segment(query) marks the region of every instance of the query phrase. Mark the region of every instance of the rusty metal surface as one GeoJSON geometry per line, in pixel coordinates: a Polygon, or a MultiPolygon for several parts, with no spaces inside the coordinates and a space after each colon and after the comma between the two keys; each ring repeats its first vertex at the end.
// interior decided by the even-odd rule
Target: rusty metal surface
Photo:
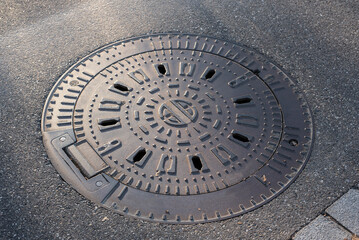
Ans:
{"type": "Polygon", "coordinates": [[[265,204],[284,190],[302,170],[310,154],[313,139],[313,126],[309,108],[302,94],[293,81],[278,67],[248,48],[208,37],[177,34],[161,34],[135,38],[113,43],[98,50],[83,59],[67,71],[58,81],[49,95],[43,112],[42,129],[45,146],[53,164],[65,180],[83,195],[97,203],[126,215],[149,220],[172,223],[194,223],[220,220],[239,215],[265,204]]]}

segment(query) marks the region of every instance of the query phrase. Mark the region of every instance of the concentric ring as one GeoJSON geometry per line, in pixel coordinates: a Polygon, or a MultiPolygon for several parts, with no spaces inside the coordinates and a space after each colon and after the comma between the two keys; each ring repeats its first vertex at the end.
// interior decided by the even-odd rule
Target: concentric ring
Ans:
{"type": "Polygon", "coordinates": [[[192,223],[218,220],[238,215],[253,209],[267,202],[284,190],[300,172],[308,159],[312,145],[313,127],[310,111],[305,99],[292,80],[280,69],[260,55],[242,46],[206,37],[177,34],[160,34],[116,42],[98,50],[76,64],[61,77],[51,92],[45,105],[42,122],[42,130],[47,151],[54,165],[67,182],[89,199],[124,214],[144,219],[172,223],[192,223]]]}

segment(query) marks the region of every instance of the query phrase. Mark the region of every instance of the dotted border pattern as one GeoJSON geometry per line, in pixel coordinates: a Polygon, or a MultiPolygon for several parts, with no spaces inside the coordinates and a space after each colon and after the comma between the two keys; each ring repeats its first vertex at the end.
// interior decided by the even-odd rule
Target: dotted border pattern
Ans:
{"type": "MultiPolygon", "coordinates": [[[[153,218],[153,213],[146,216],[137,212],[140,210],[129,210],[127,206],[121,211],[125,214],[139,218],[164,222],[183,223],[204,222],[227,218],[238,215],[258,207],[264,204],[284,190],[300,173],[309,157],[313,142],[313,124],[310,110],[303,95],[293,81],[280,69],[255,52],[239,45],[220,41],[212,38],[178,34],[160,34],[160,35],[140,37],[117,42],[111,44],[99,49],[81,60],[66,72],[58,81],[52,90],[46,102],[43,114],[41,127],[43,132],[55,131],[59,131],[71,128],[73,124],[72,118],[64,120],[60,120],[56,119],[56,109],[62,109],[76,116],[77,113],[70,112],[68,106],[74,106],[76,101],[70,101],[65,103],[56,101],[62,94],[70,92],[79,95],[88,82],[99,72],[103,69],[114,63],[114,59],[118,60],[116,54],[127,56],[130,54],[126,45],[131,45],[141,41],[145,45],[144,49],[151,51],[160,51],[173,48],[182,49],[193,50],[194,54],[197,50],[216,54],[229,59],[229,61],[235,61],[245,67],[253,71],[260,69],[259,77],[269,85],[272,90],[276,93],[276,88],[270,85],[276,83],[271,83],[265,76],[266,70],[269,69],[277,75],[284,79],[290,87],[292,92],[296,95],[303,111],[302,113],[305,119],[305,125],[304,129],[306,133],[305,142],[301,143],[303,150],[301,153],[302,158],[297,160],[301,165],[298,169],[293,169],[292,174],[287,175],[288,181],[284,183],[278,183],[279,189],[274,189],[273,195],[265,197],[262,202],[254,202],[252,207],[245,208],[240,211],[236,212],[229,210],[227,214],[216,213],[217,218],[209,218],[204,214],[201,219],[194,219],[190,216],[186,219],[181,220],[167,221],[166,217],[158,218],[153,218]],[[69,84],[73,80],[77,80],[83,83],[76,86],[75,88],[69,84]],[[198,46],[197,41],[204,38],[205,44],[198,46]],[[178,46],[173,46],[175,42],[179,43],[178,46]],[[103,62],[104,56],[106,60],[104,65],[103,62]],[[102,63],[100,63],[99,58],[101,58],[102,63]]],[[[291,126],[284,126],[284,131],[290,131],[291,126]]],[[[138,49],[136,49],[136,54],[138,53],[138,49]]]]}

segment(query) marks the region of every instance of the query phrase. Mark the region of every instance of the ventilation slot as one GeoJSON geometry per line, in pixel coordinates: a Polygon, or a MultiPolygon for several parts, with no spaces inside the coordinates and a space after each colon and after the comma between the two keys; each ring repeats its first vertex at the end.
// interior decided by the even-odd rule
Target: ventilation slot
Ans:
{"type": "Polygon", "coordinates": [[[163,76],[166,72],[166,69],[164,65],[161,64],[157,66],[159,73],[163,74],[163,76]]]}
{"type": "Polygon", "coordinates": [[[128,92],[129,91],[128,87],[125,86],[121,84],[116,83],[115,85],[114,83],[114,88],[115,88],[120,91],[124,92],[128,92]]]}
{"type": "Polygon", "coordinates": [[[215,70],[211,69],[212,70],[209,70],[205,76],[205,79],[209,79],[213,77],[215,73],[215,70]]]}
{"type": "Polygon", "coordinates": [[[199,157],[197,156],[193,156],[191,160],[192,160],[193,164],[193,165],[197,170],[201,170],[203,165],[202,164],[202,163],[199,157]]]}
{"type": "Polygon", "coordinates": [[[146,154],[146,150],[142,149],[143,150],[140,150],[137,152],[133,158],[133,162],[138,162],[142,160],[142,159],[146,154]]]}
{"type": "Polygon", "coordinates": [[[146,163],[149,157],[151,156],[152,152],[151,150],[147,150],[144,148],[140,146],[125,159],[132,164],[135,164],[136,166],[143,167],[146,163]]]}
{"type": "Polygon", "coordinates": [[[107,119],[109,120],[104,120],[100,122],[99,121],[99,125],[104,126],[109,126],[114,125],[118,123],[118,120],[114,119],[107,119]]]}
{"type": "Polygon", "coordinates": [[[239,98],[234,100],[234,103],[238,104],[242,104],[249,103],[253,100],[252,99],[247,97],[245,98],[239,98]]]}
{"type": "Polygon", "coordinates": [[[245,136],[238,133],[232,133],[233,138],[239,141],[244,142],[249,142],[249,139],[245,136]]]}

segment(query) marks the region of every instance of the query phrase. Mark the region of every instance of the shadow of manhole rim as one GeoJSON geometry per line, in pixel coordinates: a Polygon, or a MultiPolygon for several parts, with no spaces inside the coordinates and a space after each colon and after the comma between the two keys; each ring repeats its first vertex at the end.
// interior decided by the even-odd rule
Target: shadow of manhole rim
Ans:
{"type": "Polygon", "coordinates": [[[310,110],[305,98],[294,82],[278,67],[256,52],[243,46],[209,37],[186,34],[156,34],[118,41],[99,49],[82,59],[61,76],[49,95],[44,108],[41,125],[45,147],[53,164],[64,179],[88,199],[122,214],[151,221],[188,224],[221,220],[240,215],[265,204],[285,190],[301,172],[309,158],[313,142],[313,124],[310,110]]]}

